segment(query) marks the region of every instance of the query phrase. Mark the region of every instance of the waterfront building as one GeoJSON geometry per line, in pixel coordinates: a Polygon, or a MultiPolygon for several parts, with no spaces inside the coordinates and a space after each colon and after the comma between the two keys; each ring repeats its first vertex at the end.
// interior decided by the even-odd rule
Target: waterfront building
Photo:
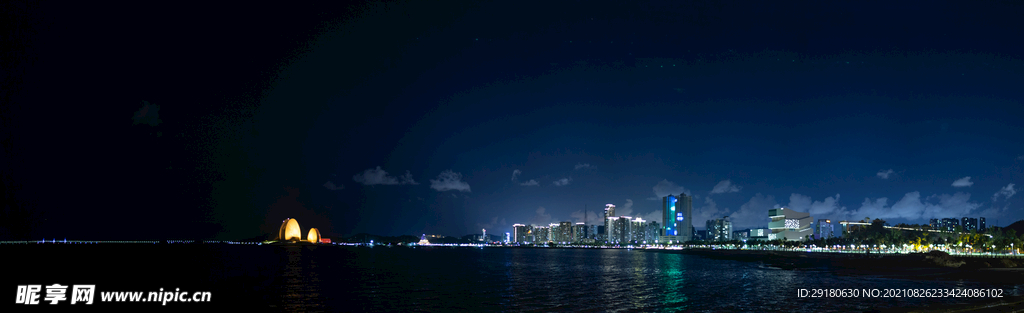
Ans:
{"type": "Polygon", "coordinates": [[[827,239],[835,237],[834,226],[830,220],[826,219],[819,219],[814,225],[814,239],[827,239]]]}
{"type": "Polygon", "coordinates": [[[955,218],[943,218],[940,222],[939,228],[940,230],[949,231],[956,231],[957,227],[960,226],[960,220],[955,218]]]}
{"type": "Polygon", "coordinates": [[[587,238],[587,233],[586,231],[587,227],[585,223],[579,222],[580,223],[575,223],[575,225],[573,225],[573,242],[580,242],[587,238]]]}
{"type": "Polygon", "coordinates": [[[789,209],[781,208],[767,210],[770,219],[769,226],[773,233],[769,235],[769,240],[784,239],[782,240],[798,241],[805,240],[814,233],[811,227],[812,217],[807,212],[799,212],[789,209]]]}
{"type": "Polygon", "coordinates": [[[606,240],[610,240],[612,238],[611,233],[612,229],[610,226],[610,218],[615,216],[615,206],[612,204],[606,204],[604,211],[604,223],[605,233],[606,240]]]}
{"type": "Polygon", "coordinates": [[[526,243],[526,237],[528,233],[526,225],[522,224],[513,224],[513,236],[514,242],[519,243],[526,243]]]}
{"type": "Polygon", "coordinates": [[[682,193],[678,196],[670,195],[663,197],[662,234],[659,238],[659,242],[666,243],[672,242],[677,243],[692,240],[692,197],[682,193]]]}
{"type": "Polygon", "coordinates": [[[651,244],[656,243],[659,237],[662,230],[658,222],[656,221],[649,221],[646,226],[644,238],[645,243],[651,244]]]}
{"type": "Polygon", "coordinates": [[[770,229],[764,228],[760,228],[758,229],[751,229],[750,232],[749,236],[749,240],[752,240],[767,241],[769,236],[772,232],[770,229]]]}
{"type": "Polygon", "coordinates": [[[706,229],[708,233],[708,241],[727,241],[732,240],[732,225],[730,220],[728,216],[718,219],[714,219],[706,221],[706,229]]]}
{"type": "Polygon", "coordinates": [[[979,230],[978,223],[978,218],[962,217],[961,222],[961,226],[962,224],[963,231],[968,232],[974,230],[974,231],[978,231],[979,230]]]}
{"type": "Polygon", "coordinates": [[[551,238],[551,234],[550,227],[546,226],[538,226],[534,228],[535,237],[536,236],[537,241],[542,243],[552,241],[551,238]]]}
{"type": "Polygon", "coordinates": [[[559,224],[559,229],[561,240],[558,242],[575,242],[575,233],[573,227],[573,223],[569,221],[564,221],[559,224]]]}
{"type": "Polygon", "coordinates": [[[622,233],[625,229],[624,224],[626,224],[619,221],[623,220],[619,217],[610,217],[606,219],[606,224],[608,224],[607,231],[607,242],[612,243],[620,243],[622,240],[622,233]]]}
{"type": "Polygon", "coordinates": [[[508,232],[507,231],[504,235],[504,240],[502,241],[506,244],[512,243],[511,242],[511,234],[508,232]]]}
{"type": "Polygon", "coordinates": [[[636,217],[630,221],[629,237],[628,241],[630,242],[643,243],[646,239],[646,234],[647,222],[640,217],[636,217]]]}
{"type": "Polygon", "coordinates": [[[748,228],[747,230],[733,231],[732,233],[732,237],[730,237],[734,240],[739,240],[744,241],[748,239],[749,237],[750,230],[748,228]]]}

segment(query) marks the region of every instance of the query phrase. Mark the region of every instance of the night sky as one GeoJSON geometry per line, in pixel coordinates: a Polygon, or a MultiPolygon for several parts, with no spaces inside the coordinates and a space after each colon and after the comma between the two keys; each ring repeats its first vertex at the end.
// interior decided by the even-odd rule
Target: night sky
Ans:
{"type": "Polygon", "coordinates": [[[580,222],[585,206],[596,224],[605,203],[616,204],[619,214],[660,220],[661,196],[683,192],[694,195],[694,225],[701,230],[706,219],[731,215],[735,228],[767,227],[767,210],[781,205],[832,220],[882,218],[892,223],[926,223],[929,218],[982,216],[998,227],[1024,218],[1024,110],[1024,3],[1017,1],[921,2],[902,5],[854,0],[843,4],[686,1],[644,2],[491,2],[459,3],[410,1],[278,6],[224,6],[136,3],[125,5],[2,3],[2,163],[4,207],[0,222],[0,239],[248,239],[273,233],[284,218],[297,218],[303,228],[318,227],[326,238],[365,232],[382,235],[504,233],[515,223],[580,222]]]}

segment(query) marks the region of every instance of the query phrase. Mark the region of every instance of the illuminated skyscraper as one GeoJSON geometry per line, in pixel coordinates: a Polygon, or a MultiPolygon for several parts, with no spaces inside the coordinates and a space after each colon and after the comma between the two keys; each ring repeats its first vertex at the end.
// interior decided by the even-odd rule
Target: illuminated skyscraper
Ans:
{"type": "Polygon", "coordinates": [[[732,240],[733,233],[732,230],[732,226],[729,216],[724,217],[720,219],[707,220],[706,224],[706,229],[709,242],[710,241],[727,241],[732,240]]]}
{"type": "Polygon", "coordinates": [[[524,243],[526,240],[526,236],[528,235],[528,231],[526,225],[522,224],[513,224],[513,235],[512,237],[515,243],[524,243]]]}
{"type": "Polygon", "coordinates": [[[615,206],[612,204],[606,204],[606,208],[604,210],[604,217],[605,241],[611,242],[612,238],[611,234],[612,228],[609,222],[609,218],[615,217],[615,206]]]}
{"type": "Polygon", "coordinates": [[[659,241],[665,243],[670,242],[684,242],[692,240],[692,197],[682,193],[678,196],[670,195],[663,197],[663,237],[659,241]]]}

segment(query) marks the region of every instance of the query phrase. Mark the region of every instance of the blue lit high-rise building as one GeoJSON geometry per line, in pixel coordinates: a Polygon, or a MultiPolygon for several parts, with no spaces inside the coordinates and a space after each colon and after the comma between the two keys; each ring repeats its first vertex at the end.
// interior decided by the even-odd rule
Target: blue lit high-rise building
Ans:
{"type": "Polygon", "coordinates": [[[692,197],[685,194],[680,194],[679,196],[669,195],[663,198],[663,237],[658,241],[664,243],[670,242],[677,243],[692,240],[692,197]]]}

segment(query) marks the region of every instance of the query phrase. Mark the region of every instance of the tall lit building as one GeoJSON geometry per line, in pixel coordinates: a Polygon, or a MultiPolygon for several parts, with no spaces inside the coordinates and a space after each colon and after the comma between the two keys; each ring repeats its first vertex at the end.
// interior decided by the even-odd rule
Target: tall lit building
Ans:
{"type": "Polygon", "coordinates": [[[513,224],[513,235],[512,237],[515,243],[526,243],[526,236],[528,235],[528,231],[526,225],[522,224],[513,224]]]}
{"type": "Polygon", "coordinates": [[[585,223],[579,222],[580,223],[575,223],[573,226],[573,234],[574,242],[580,242],[584,239],[588,238],[587,233],[587,227],[585,223]]]}
{"type": "Polygon", "coordinates": [[[536,242],[541,243],[551,241],[550,232],[550,227],[546,226],[534,226],[534,231],[536,242]]]}
{"type": "Polygon", "coordinates": [[[575,241],[574,235],[575,235],[573,227],[573,223],[569,221],[564,221],[559,223],[559,230],[561,239],[560,242],[571,242],[575,241]]]}
{"type": "Polygon", "coordinates": [[[714,219],[706,221],[706,230],[708,233],[708,241],[727,241],[732,240],[733,233],[732,226],[729,216],[718,219],[714,219]]]}
{"type": "Polygon", "coordinates": [[[607,217],[606,220],[606,224],[608,225],[606,229],[607,234],[606,241],[610,243],[617,243],[621,242],[622,234],[624,227],[620,227],[625,223],[620,223],[621,217],[607,217]]]}
{"type": "Polygon", "coordinates": [[[980,231],[984,231],[987,229],[985,217],[979,217],[979,229],[980,231]]]}
{"type": "Polygon", "coordinates": [[[678,196],[670,195],[663,197],[663,215],[662,236],[658,241],[663,243],[674,242],[672,243],[684,242],[692,240],[692,235],[693,231],[692,224],[692,197],[682,193],[678,196]]]}
{"type": "Polygon", "coordinates": [[[656,221],[648,221],[647,226],[645,231],[645,235],[644,239],[645,243],[651,244],[655,243],[658,239],[662,230],[659,223],[656,221]]]}
{"type": "Polygon", "coordinates": [[[612,228],[610,226],[609,222],[609,218],[615,217],[615,206],[612,204],[606,204],[604,211],[604,218],[605,240],[611,243],[611,237],[612,239],[611,232],[612,228]]]}
{"type": "Polygon", "coordinates": [[[640,217],[636,217],[630,221],[629,237],[628,241],[632,242],[643,243],[646,239],[646,234],[647,222],[640,217]]]}
{"type": "Polygon", "coordinates": [[[963,231],[968,232],[972,230],[976,231],[979,229],[978,224],[978,219],[976,218],[964,217],[961,219],[961,223],[963,230],[963,231]]]}
{"type": "Polygon", "coordinates": [[[774,240],[778,239],[794,241],[799,241],[806,240],[809,236],[813,235],[813,230],[811,227],[812,217],[807,212],[799,212],[789,209],[781,208],[767,210],[770,219],[769,226],[773,233],[769,235],[769,240],[774,240]]]}
{"type": "Polygon", "coordinates": [[[814,225],[814,239],[827,239],[835,237],[834,226],[830,220],[826,219],[819,219],[814,225]]]}
{"type": "Polygon", "coordinates": [[[507,232],[505,233],[504,234],[504,238],[503,242],[506,244],[512,243],[511,242],[511,233],[507,232]]]}

